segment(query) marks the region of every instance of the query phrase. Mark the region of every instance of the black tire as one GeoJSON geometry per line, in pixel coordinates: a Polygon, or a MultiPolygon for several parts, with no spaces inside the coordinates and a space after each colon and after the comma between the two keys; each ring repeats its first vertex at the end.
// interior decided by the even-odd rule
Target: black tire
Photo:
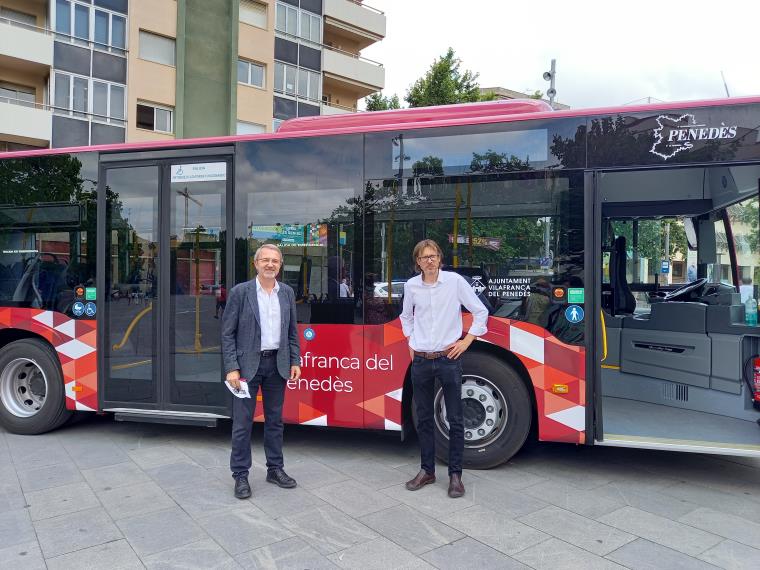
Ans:
{"type": "MultiPolygon", "coordinates": [[[[71,412],[65,408],[65,399],[63,377],[59,361],[52,347],[43,341],[35,339],[23,339],[8,344],[0,350],[0,425],[12,433],[27,435],[41,434],[56,429],[69,419],[71,412]],[[14,370],[19,374],[24,374],[22,360],[28,361],[27,369],[31,369],[34,364],[42,374],[44,391],[39,407],[33,414],[25,417],[13,412],[12,393],[10,379],[14,370]]],[[[40,389],[38,380],[37,393],[43,393],[40,389]]]]}
{"type": "MultiPolygon", "coordinates": [[[[531,398],[525,383],[513,367],[504,361],[490,354],[476,351],[468,351],[463,357],[463,399],[468,400],[467,388],[470,384],[477,390],[488,391],[496,402],[494,406],[502,412],[499,416],[501,424],[496,420],[494,431],[490,436],[473,441],[466,439],[462,467],[470,469],[487,469],[495,467],[506,462],[522,448],[530,432],[533,414],[531,398]]],[[[436,421],[434,429],[436,444],[436,457],[444,463],[448,462],[448,436],[446,426],[441,417],[441,392],[439,386],[436,391],[435,404],[436,421]]],[[[465,408],[465,432],[478,420],[473,420],[474,412],[468,419],[468,410],[465,408]]],[[[472,409],[479,405],[471,398],[472,409]]],[[[416,415],[412,404],[414,421],[416,426],[416,415]]],[[[476,430],[470,429],[471,433],[475,434],[476,430]]]]}

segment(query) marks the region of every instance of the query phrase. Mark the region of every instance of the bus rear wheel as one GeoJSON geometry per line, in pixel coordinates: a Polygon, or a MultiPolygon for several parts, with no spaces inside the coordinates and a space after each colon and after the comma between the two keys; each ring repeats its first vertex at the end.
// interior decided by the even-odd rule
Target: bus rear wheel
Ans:
{"type": "MultiPolygon", "coordinates": [[[[517,372],[505,362],[492,355],[472,351],[463,354],[462,398],[465,436],[463,466],[472,469],[488,469],[508,461],[524,444],[530,431],[532,416],[532,403],[527,387],[517,372]]],[[[439,386],[434,399],[436,450],[437,458],[446,463],[448,459],[448,424],[443,393],[439,386]]]]}
{"type": "Polygon", "coordinates": [[[23,339],[7,344],[0,352],[0,424],[10,432],[27,435],[41,434],[59,427],[70,417],[71,412],[66,409],[62,373],[57,358],[51,347],[42,341],[34,339],[23,339]]]}

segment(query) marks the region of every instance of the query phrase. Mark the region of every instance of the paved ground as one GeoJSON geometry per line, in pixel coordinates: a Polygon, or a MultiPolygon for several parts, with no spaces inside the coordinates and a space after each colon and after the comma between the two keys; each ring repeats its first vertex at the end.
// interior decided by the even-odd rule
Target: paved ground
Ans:
{"type": "MultiPolygon", "coordinates": [[[[251,480],[254,494],[250,501],[234,500],[228,466],[229,423],[214,429],[115,423],[109,419],[97,418],[44,436],[24,437],[0,432],[0,568],[311,568],[617,568],[760,568],[760,499],[760,461],[604,448],[581,448],[552,444],[535,446],[498,470],[465,473],[467,496],[457,500],[447,499],[445,479],[412,494],[402,484],[417,471],[417,446],[382,434],[287,427],[285,453],[287,471],[300,482],[296,490],[282,490],[263,481],[261,446],[255,445],[257,469],[251,480]]],[[[254,441],[260,442],[261,428],[257,427],[254,441]]]]}

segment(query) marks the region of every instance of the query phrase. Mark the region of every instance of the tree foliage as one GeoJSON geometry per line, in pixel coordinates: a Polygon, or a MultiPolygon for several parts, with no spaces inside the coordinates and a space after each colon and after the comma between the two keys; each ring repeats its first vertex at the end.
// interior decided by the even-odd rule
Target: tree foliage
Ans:
{"type": "Polygon", "coordinates": [[[493,99],[493,94],[481,96],[480,89],[477,79],[479,74],[467,70],[461,71],[461,60],[455,56],[454,48],[449,48],[445,55],[435,60],[425,75],[417,80],[408,91],[404,100],[412,107],[420,107],[473,102],[493,99]]]}
{"type": "Polygon", "coordinates": [[[389,97],[383,96],[381,92],[377,92],[365,98],[367,111],[371,111],[392,110],[400,108],[400,103],[398,95],[395,94],[389,97]]]}

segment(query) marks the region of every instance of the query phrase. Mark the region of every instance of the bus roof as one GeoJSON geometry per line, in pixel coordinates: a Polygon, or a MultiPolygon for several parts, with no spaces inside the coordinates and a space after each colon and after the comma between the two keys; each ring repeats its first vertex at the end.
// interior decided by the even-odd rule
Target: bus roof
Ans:
{"type": "Polygon", "coordinates": [[[88,152],[118,152],[159,150],[186,147],[220,146],[238,141],[261,140],[271,140],[331,135],[469,125],[504,122],[513,122],[536,119],[553,119],[663,111],[690,108],[728,106],[760,103],[760,96],[690,101],[554,111],[545,102],[538,100],[512,100],[463,104],[407,109],[291,119],[283,124],[278,132],[253,135],[240,135],[126,143],[77,147],[29,150],[0,153],[0,159],[88,152]]]}

